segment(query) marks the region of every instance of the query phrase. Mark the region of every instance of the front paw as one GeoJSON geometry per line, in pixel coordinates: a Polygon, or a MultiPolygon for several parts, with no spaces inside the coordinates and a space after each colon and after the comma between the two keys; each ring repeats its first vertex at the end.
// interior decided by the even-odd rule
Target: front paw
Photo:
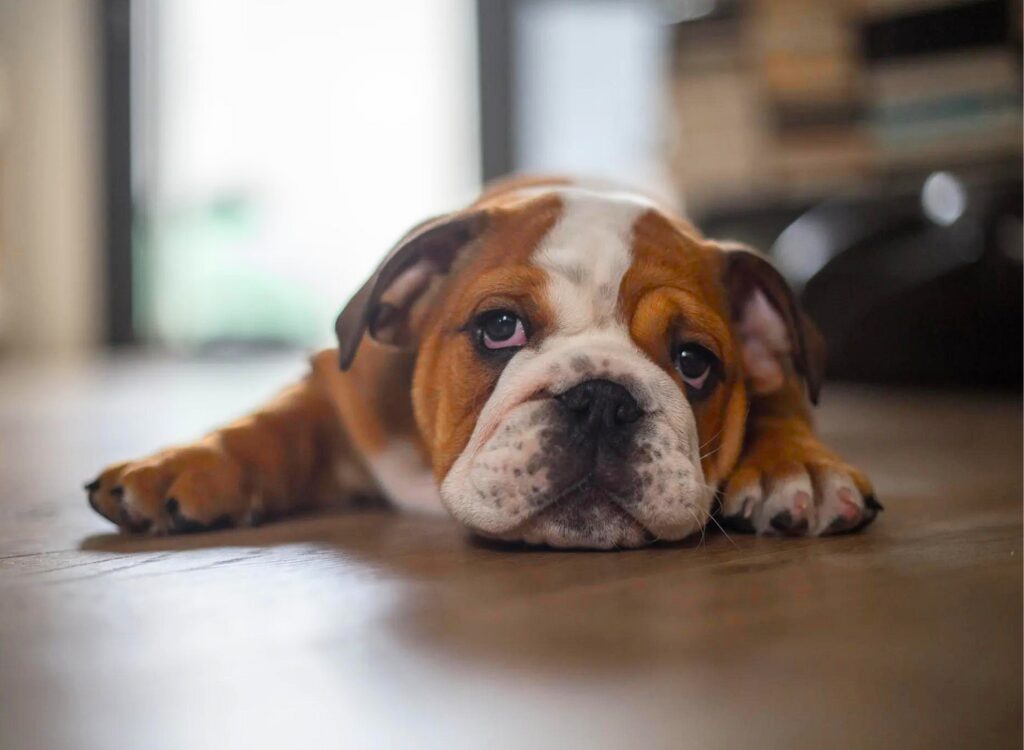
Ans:
{"type": "Polygon", "coordinates": [[[91,507],[126,532],[163,534],[182,533],[223,528],[251,520],[251,504],[243,491],[241,470],[237,463],[217,447],[199,444],[168,450],[145,459],[116,465],[104,470],[99,477],[85,486],[91,507]]]}
{"type": "Polygon", "coordinates": [[[807,446],[796,456],[790,455],[784,459],[763,455],[755,455],[742,459],[727,483],[722,506],[723,520],[737,530],[770,535],[809,536],[844,533],[859,530],[872,522],[882,507],[875,497],[871,484],[861,472],[837,459],[823,447],[807,446]]]}

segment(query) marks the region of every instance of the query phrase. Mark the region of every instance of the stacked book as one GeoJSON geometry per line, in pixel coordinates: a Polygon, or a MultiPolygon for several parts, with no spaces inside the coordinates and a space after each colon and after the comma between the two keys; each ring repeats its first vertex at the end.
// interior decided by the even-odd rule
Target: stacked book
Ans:
{"type": "Polygon", "coordinates": [[[906,3],[872,3],[863,22],[863,44],[867,84],[867,119],[883,164],[891,169],[910,167],[957,166],[1019,155],[1021,147],[1021,64],[1018,44],[1020,27],[1016,3],[994,0],[952,3],[925,3],[913,0],[906,3]]]}
{"type": "Polygon", "coordinates": [[[869,135],[863,124],[862,76],[855,22],[857,8],[849,3],[814,0],[761,0],[750,5],[750,22],[758,63],[753,73],[764,92],[765,116],[771,137],[766,166],[774,183],[805,191],[832,188],[839,182],[855,181],[870,175],[874,157],[869,135]]]}
{"type": "Polygon", "coordinates": [[[758,88],[751,75],[754,65],[750,48],[744,41],[746,33],[745,18],[737,4],[728,5],[718,4],[714,11],[698,19],[681,22],[675,26],[671,113],[668,142],[671,169],[690,210],[731,197],[742,186],[749,190],[765,183],[761,162],[766,138],[758,88]]]}
{"type": "Polygon", "coordinates": [[[680,22],[676,27],[673,83],[672,166],[691,209],[742,199],[811,199],[831,195],[844,186],[870,183],[881,176],[968,165],[1010,163],[1021,155],[1020,3],[1014,0],[737,0],[707,4],[713,10],[698,20],[680,22]]]}

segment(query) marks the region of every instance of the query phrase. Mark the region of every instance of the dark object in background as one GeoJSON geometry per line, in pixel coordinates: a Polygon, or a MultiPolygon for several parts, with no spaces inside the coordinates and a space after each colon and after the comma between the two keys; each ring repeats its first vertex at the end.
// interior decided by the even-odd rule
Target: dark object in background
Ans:
{"type": "MultiPolygon", "coordinates": [[[[828,201],[803,212],[779,233],[769,253],[800,294],[802,304],[821,329],[829,349],[828,375],[838,379],[975,387],[1021,388],[1024,305],[1022,298],[1022,184],[1019,177],[995,180],[962,177],[939,171],[903,190],[890,189],[828,201]]],[[[711,236],[738,236],[765,248],[793,209],[761,209],[746,216],[708,216],[702,224],[711,236]]]]}
{"type": "Polygon", "coordinates": [[[966,3],[939,4],[934,7],[911,8],[905,13],[873,20],[865,24],[862,32],[864,56],[869,59],[909,57],[998,45],[1012,38],[1012,21],[1016,14],[1015,4],[1009,0],[974,0],[966,3]]]}
{"type": "Polygon", "coordinates": [[[132,3],[128,0],[103,0],[98,31],[102,81],[102,99],[103,169],[105,213],[103,248],[105,252],[105,286],[102,295],[105,305],[105,340],[110,346],[121,346],[135,343],[133,281],[133,214],[131,134],[132,130],[131,81],[132,58],[130,44],[132,21],[132,3]]]}
{"type": "Polygon", "coordinates": [[[679,138],[674,171],[696,222],[708,235],[742,240],[769,252],[825,335],[829,350],[829,374],[836,378],[913,384],[1022,387],[1022,250],[1020,1],[1016,0],[899,0],[862,4],[787,0],[776,3],[728,3],[716,13],[677,25],[674,44],[679,138]],[[718,51],[743,49],[746,38],[760,40],[747,55],[727,59],[718,51]],[[708,110],[714,116],[705,122],[693,115],[708,110]],[[732,107],[710,107],[723,99],[732,107]]]}
{"type": "Polygon", "coordinates": [[[884,201],[864,201],[835,205],[833,211],[846,214],[845,220],[867,229],[846,245],[833,245],[834,254],[803,288],[802,300],[809,314],[817,321],[830,347],[829,373],[842,378],[938,385],[1022,387],[1022,322],[1021,207],[1021,182],[966,187],[944,172],[927,179],[919,195],[884,201]]]}

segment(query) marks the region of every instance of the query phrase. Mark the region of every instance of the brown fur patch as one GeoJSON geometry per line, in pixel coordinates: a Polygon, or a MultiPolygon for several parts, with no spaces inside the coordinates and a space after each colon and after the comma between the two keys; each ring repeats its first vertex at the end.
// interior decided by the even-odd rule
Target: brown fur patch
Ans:
{"type": "Polygon", "coordinates": [[[478,417],[500,374],[500,368],[480,358],[466,328],[476,314],[488,308],[507,307],[522,312],[531,324],[531,340],[537,341],[551,325],[552,314],[545,298],[546,277],[542,271],[529,265],[528,260],[542,239],[556,222],[562,210],[561,200],[555,194],[511,202],[506,194],[493,196],[491,222],[476,251],[468,254],[465,265],[448,278],[439,304],[428,318],[413,383],[413,401],[420,430],[432,449],[434,473],[441,480],[468,442],[478,417]]]}
{"type": "Polygon", "coordinates": [[[649,357],[673,377],[682,390],[685,386],[672,359],[673,349],[681,343],[693,341],[711,350],[723,364],[722,382],[709,397],[692,405],[701,442],[702,467],[707,481],[712,484],[727,475],[738,458],[742,443],[746,396],[736,345],[730,323],[729,304],[720,280],[721,262],[719,249],[707,241],[688,223],[651,211],[639,218],[634,228],[634,261],[620,288],[620,306],[630,325],[631,336],[649,357]]]}

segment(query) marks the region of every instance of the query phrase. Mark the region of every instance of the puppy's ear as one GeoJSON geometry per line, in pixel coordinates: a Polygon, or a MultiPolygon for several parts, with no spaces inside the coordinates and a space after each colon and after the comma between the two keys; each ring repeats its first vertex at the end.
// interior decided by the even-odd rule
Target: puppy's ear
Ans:
{"type": "Polygon", "coordinates": [[[399,346],[409,343],[411,338],[410,321],[414,305],[424,297],[436,276],[448,273],[462,250],[482,233],[487,224],[487,212],[479,210],[438,217],[424,222],[410,230],[388,254],[374,273],[352,298],[337,318],[335,328],[339,345],[339,363],[342,370],[347,370],[351,365],[364,333],[383,343],[399,346]]]}
{"type": "Polygon", "coordinates": [[[730,301],[732,321],[740,346],[744,369],[755,393],[770,393],[781,388],[793,369],[804,380],[811,402],[817,404],[825,367],[826,352],[823,339],[811,320],[801,310],[785,279],[765,258],[751,249],[735,243],[720,243],[724,253],[723,281],[730,301]]]}

